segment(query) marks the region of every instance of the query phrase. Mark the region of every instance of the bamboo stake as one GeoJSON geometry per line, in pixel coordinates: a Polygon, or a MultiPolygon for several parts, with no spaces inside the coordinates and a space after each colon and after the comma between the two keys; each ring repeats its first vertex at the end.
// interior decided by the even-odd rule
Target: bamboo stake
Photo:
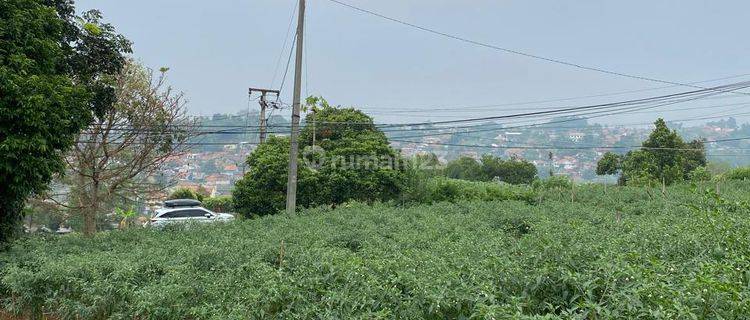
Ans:
{"type": "Polygon", "coordinates": [[[574,181],[571,185],[571,203],[574,203],[575,201],[575,183],[574,181]]]}
{"type": "Polygon", "coordinates": [[[279,256],[278,263],[278,268],[280,268],[282,267],[285,251],[284,241],[282,239],[280,246],[279,256]]]}

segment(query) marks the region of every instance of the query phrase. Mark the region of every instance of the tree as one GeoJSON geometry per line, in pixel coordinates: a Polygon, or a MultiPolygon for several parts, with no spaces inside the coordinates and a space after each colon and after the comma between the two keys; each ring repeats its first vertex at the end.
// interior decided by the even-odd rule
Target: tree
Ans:
{"type": "Polygon", "coordinates": [[[203,195],[188,188],[176,188],[168,197],[169,200],[178,199],[192,199],[200,201],[204,200],[203,199],[203,195]]]}
{"type": "Polygon", "coordinates": [[[607,152],[597,163],[596,174],[599,175],[614,175],[619,173],[622,167],[621,160],[622,162],[622,157],[619,155],[611,152],[607,152]]]}
{"type": "Polygon", "coordinates": [[[707,164],[704,144],[703,140],[694,140],[686,144],[676,131],[669,129],[663,119],[657,119],[654,124],[655,128],[650,134],[646,141],[642,143],[643,149],[629,152],[623,156],[618,156],[612,153],[606,153],[602,159],[597,163],[597,174],[601,175],[621,173],[620,183],[625,184],[629,182],[640,183],[663,183],[670,184],[677,181],[690,179],[691,172],[707,164]]]}
{"type": "MultiPolygon", "coordinates": [[[[298,173],[298,191],[297,200],[300,207],[306,207],[324,204],[337,204],[353,200],[367,202],[388,200],[398,197],[404,187],[405,177],[401,159],[397,152],[390,147],[385,134],[376,127],[370,117],[357,109],[333,107],[326,103],[315,113],[316,123],[315,130],[312,125],[312,114],[308,114],[300,136],[302,151],[298,173]],[[316,145],[312,147],[314,133],[316,145]]],[[[287,138],[273,137],[258,147],[247,159],[249,170],[243,178],[235,184],[233,195],[236,209],[245,216],[272,214],[284,208],[286,190],[289,144],[287,138]]]]}
{"type": "Polygon", "coordinates": [[[96,231],[97,217],[113,208],[115,202],[127,201],[163,190],[166,186],[156,182],[154,177],[167,160],[188,150],[188,142],[195,134],[193,121],[187,116],[183,96],[165,84],[165,69],[157,75],[134,62],[128,62],[122,71],[113,81],[117,98],[114,105],[95,117],[87,129],[78,136],[74,147],[66,158],[69,171],[65,182],[72,186],[72,196],[66,206],[81,214],[84,221],[84,234],[91,235],[96,231]]]}
{"type": "Polygon", "coordinates": [[[475,181],[491,181],[496,180],[512,184],[530,184],[537,175],[537,168],[531,163],[524,160],[513,158],[507,160],[488,154],[482,156],[481,161],[478,161],[473,158],[465,156],[450,162],[446,166],[445,173],[447,177],[457,179],[475,181]]]}
{"type": "Polygon", "coordinates": [[[18,232],[25,200],[32,195],[43,192],[55,174],[63,172],[65,167],[62,155],[73,146],[75,137],[92,119],[92,113],[100,113],[113,103],[113,91],[107,83],[107,76],[119,73],[124,53],[130,52],[130,42],[116,34],[110,25],[100,23],[98,12],[92,11],[79,18],[74,17],[74,9],[70,1],[5,0],[0,3],[0,184],[3,190],[0,194],[0,242],[7,242],[18,232]]]}
{"type": "MultiPolygon", "coordinates": [[[[233,190],[233,203],[236,210],[247,217],[274,214],[284,209],[285,201],[290,142],[287,137],[271,136],[247,157],[248,169],[243,178],[237,181],[233,190]]],[[[302,162],[298,170],[298,202],[302,207],[311,205],[315,201],[314,193],[322,187],[316,181],[317,175],[302,162]]]]}
{"type": "Polygon", "coordinates": [[[445,173],[447,177],[455,179],[467,180],[474,181],[478,181],[482,180],[483,173],[482,170],[482,166],[476,159],[467,156],[463,156],[455,160],[448,162],[445,169],[445,173]]]}
{"type": "Polygon", "coordinates": [[[216,197],[210,197],[206,198],[202,201],[204,207],[212,211],[217,212],[230,212],[234,210],[233,198],[230,196],[218,196],[216,197]]]}
{"type": "Polygon", "coordinates": [[[330,145],[340,142],[347,137],[355,137],[364,133],[374,133],[377,135],[382,135],[381,140],[385,138],[385,134],[381,131],[377,129],[371,117],[361,111],[354,108],[341,108],[330,106],[327,101],[321,98],[308,98],[308,102],[311,103],[308,108],[316,111],[313,113],[307,113],[305,120],[305,126],[300,133],[300,143],[305,146],[312,146],[313,132],[315,132],[316,140],[320,142],[329,148],[334,147],[330,145]],[[313,131],[312,121],[314,117],[316,122],[315,131],[313,131]]]}
{"type": "Polygon", "coordinates": [[[667,172],[660,172],[657,158],[654,154],[646,150],[629,151],[624,157],[622,161],[622,167],[621,176],[618,181],[620,185],[633,184],[637,185],[660,184],[661,182],[660,176],[664,176],[667,172]]]}
{"type": "Polygon", "coordinates": [[[511,184],[531,184],[538,172],[535,165],[525,160],[514,158],[504,160],[499,157],[488,155],[484,155],[481,159],[482,173],[481,180],[488,181],[497,180],[511,184]]]}
{"type": "Polygon", "coordinates": [[[317,155],[321,162],[319,166],[315,167],[325,192],[320,195],[323,203],[337,204],[352,200],[367,202],[389,200],[399,196],[405,181],[403,162],[398,152],[391,148],[385,134],[377,128],[370,116],[354,108],[333,107],[321,98],[315,113],[308,113],[305,127],[301,133],[305,153],[317,155]],[[313,150],[312,141],[312,116],[316,121],[315,131],[317,144],[313,150]]]}

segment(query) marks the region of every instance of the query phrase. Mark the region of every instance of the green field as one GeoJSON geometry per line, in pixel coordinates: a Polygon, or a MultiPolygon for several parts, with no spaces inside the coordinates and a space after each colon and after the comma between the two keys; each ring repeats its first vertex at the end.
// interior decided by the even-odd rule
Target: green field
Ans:
{"type": "Polygon", "coordinates": [[[311,209],[296,217],[274,216],[217,226],[199,226],[161,231],[138,229],[97,234],[92,240],[77,235],[25,239],[3,254],[1,288],[6,311],[29,315],[48,314],[60,319],[223,319],[282,318],[371,319],[378,318],[432,319],[475,318],[582,318],[747,319],[750,315],[750,182],[733,182],[720,184],[718,194],[714,184],[673,186],[666,189],[584,185],[569,189],[534,190],[534,201],[496,201],[446,202],[417,206],[348,204],[332,209],[311,209]]]}

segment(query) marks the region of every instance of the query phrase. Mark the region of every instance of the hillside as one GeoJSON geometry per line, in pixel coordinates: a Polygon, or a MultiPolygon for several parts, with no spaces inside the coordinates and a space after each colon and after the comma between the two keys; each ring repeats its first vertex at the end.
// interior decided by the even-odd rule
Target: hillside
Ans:
{"type": "Polygon", "coordinates": [[[405,318],[409,319],[541,317],[620,318],[745,318],[750,316],[750,226],[750,182],[720,184],[718,194],[713,183],[700,186],[679,185],[668,188],[663,196],[660,189],[584,185],[571,189],[537,190],[535,203],[504,201],[444,203],[410,207],[352,204],[332,209],[311,209],[296,217],[274,216],[218,226],[194,226],[184,230],[135,229],[97,234],[92,240],[77,236],[27,239],[2,256],[4,269],[0,283],[7,311],[27,313],[51,312],[60,319],[187,319],[302,318],[405,318]]]}

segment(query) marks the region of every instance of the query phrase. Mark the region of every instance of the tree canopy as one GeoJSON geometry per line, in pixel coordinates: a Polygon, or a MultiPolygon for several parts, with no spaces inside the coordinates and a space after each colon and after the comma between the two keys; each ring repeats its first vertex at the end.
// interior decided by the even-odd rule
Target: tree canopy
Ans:
{"type": "MultiPolygon", "coordinates": [[[[353,200],[368,202],[395,199],[404,187],[404,169],[401,165],[400,155],[390,147],[385,134],[377,128],[370,117],[355,108],[332,107],[326,103],[315,104],[316,111],[307,115],[305,125],[300,134],[301,148],[298,176],[298,191],[297,200],[300,207],[328,204],[337,204],[353,200]],[[315,125],[313,130],[313,116],[315,125]],[[313,147],[313,139],[316,143],[313,147]]],[[[285,204],[289,148],[289,139],[280,137],[271,137],[268,141],[258,147],[246,160],[249,168],[244,178],[237,182],[233,193],[236,209],[245,215],[256,215],[273,214],[283,209],[285,204]]]]}
{"type": "Polygon", "coordinates": [[[525,160],[513,158],[505,160],[499,157],[488,155],[483,155],[480,162],[471,157],[464,156],[448,163],[445,170],[446,176],[450,178],[474,181],[489,181],[496,180],[512,184],[530,184],[537,175],[537,169],[533,164],[525,160]]]}
{"type": "Polygon", "coordinates": [[[75,136],[89,123],[95,114],[100,114],[114,102],[114,92],[107,76],[118,73],[124,61],[123,54],[130,52],[130,42],[115,33],[112,26],[100,22],[101,15],[96,11],[89,12],[80,17],[75,17],[72,1],[7,0],[0,2],[0,186],[0,243],[9,240],[19,229],[24,202],[29,196],[44,191],[54,174],[63,172],[65,165],[61,155],[73,146],[75,136]]]}
{"type": "Polygon", "coordinates": [[[701,139],[685,142],[676,131],[668,128],[665,121],[660,118],[655,121],[653,130],[647,139],[642,144],[642,149],[628,152],[624,155],[619,155],[609,152],[604,155],[597,164],[597,174],[604,175],[620,174],[620,184],[633,183],[639,184],[652,182],[669,184],[679,181],[690,179],[692,171],[707,165],[704,143],[701,139]]]}

